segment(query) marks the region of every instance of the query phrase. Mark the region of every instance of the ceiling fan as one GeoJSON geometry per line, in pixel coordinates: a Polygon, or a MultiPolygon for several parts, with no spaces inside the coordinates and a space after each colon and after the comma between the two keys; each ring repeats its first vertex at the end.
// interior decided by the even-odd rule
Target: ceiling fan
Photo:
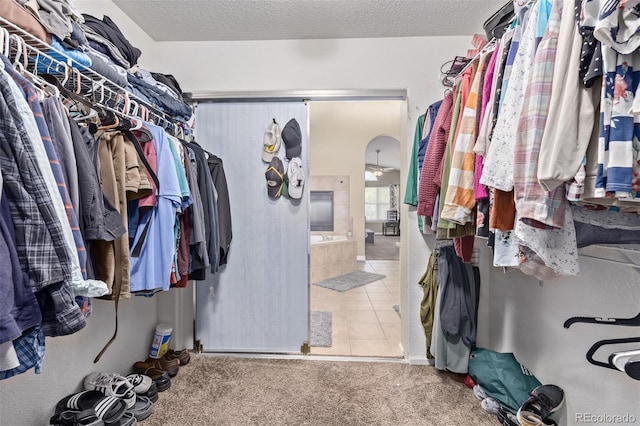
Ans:
{"type": "Polygon", "coordinates": [[[376,163],[375,165],[369,164],[368,166],[368,170],[372,172],[374,176],[378,177],[382,176],[384,172],[388,172],[396,169],[392,168],[394,167],[381,167],[379,164],[379,154],[381,150],[380,149],[376,149],[376,163]]]}

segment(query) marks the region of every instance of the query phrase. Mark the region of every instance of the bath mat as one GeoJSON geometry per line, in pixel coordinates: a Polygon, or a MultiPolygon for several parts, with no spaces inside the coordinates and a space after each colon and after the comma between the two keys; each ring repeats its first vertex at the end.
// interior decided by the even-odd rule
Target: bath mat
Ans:
{"type": "Polygon", "coordinates": [[[311,311],[311,325],[310,346],[321,347],[332,347],[332,313],[329,311],[311,311]]]}
{"type": "Polygon", "coordinates": [[[347,291],[356,287],[380,280],[386,277],[385,275],[377,274],[364,271],[355,271],[346,274],[326,279],[313,284],[318,286],[341,292],[347,291]]]}

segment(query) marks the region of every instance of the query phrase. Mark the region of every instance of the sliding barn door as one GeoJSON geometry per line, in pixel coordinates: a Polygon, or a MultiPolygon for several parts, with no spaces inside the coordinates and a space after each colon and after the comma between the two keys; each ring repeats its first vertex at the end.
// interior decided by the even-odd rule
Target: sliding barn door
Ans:
{"type": "MultiPolygon", "coordinates": [[[[202,103],[197,107],[195,127],[196,141],[204,148],[222,159],[229,189],[233,232],[227,267],[207,281],[196,283],[196,339],[200,339],[204,352],[300,353],[302,343],[309,340],[309,234],[308,189],[305,184],[302,200],[292,200],[282,197],[274,201],[268,197],[265,170],[269,166],[261,159],[264,132],[274,117],[282,129],[292,117],[297,120],[302,130],[302,159],[304,170],[308,173],[308,119],[307,106],[301,102],[264,102],[240,103],[202,103]]],[[[278,153],[286,168],[284,144],[278,153]]]]}

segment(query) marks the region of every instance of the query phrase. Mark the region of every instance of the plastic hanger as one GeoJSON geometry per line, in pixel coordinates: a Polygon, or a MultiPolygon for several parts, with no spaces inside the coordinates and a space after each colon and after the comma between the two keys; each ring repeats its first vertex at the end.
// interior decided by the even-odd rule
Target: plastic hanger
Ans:
{"type": "Polygon", "coordinates": [[[609,357],[609,364],[621,371],[624,371],[625,365],[629,360],[637,358],[640,359],[640,349],[635,349],[637,350],[633,350],[617,352],[612,353],[609,357]]]}
{"type": "Polygon", "coordinates": [[[625,365],[625,366],[624,370],[627,375],[632,378],[636,380],[640,380],[640,358],[635,358],[637,359],[629,360],[625,365]]]}
{"type": "Polygon", "coordinates": [[[564,328],[569,328],[572,324],[577,323],[582,323],[605,324],[609,325],[630,326],[640,326],[640,312],[635,317],[629,318],[618,318],[596,317],[572,317],[568,319],[564,322],[564,328]]]}
{"type": "Polygon", "coordinates": [[[631,338],[622,338],[602,340],[594,343],[591,347],[587,352],[586,357],[589,362],[594,365],[606,368],[617,370],[617,368],[608,362],[604,362],[600,361],[594,359],[593,356],[597,350],[603,346],[608,345],[618,344],[625,343],[636,343],[640,342],[640,337],[633,337],[631,338]]]}

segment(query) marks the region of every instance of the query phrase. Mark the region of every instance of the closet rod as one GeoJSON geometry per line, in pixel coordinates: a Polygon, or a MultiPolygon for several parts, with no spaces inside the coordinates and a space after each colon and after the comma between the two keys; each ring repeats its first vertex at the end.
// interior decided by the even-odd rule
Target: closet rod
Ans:
{"type": "MultiPolygon", "coordinates": [[[[64,85],[70,90],[85,97],[92,102],[116,111],[120,101],[125,102],[132,100],[136,104],[143,107],[142,113],[148,112],[149,117],[139,117],[148,119],[166,129],[174,129],[177,133],[179,124],[166,114],[144,100],[139,98],[105,77],[86,67],[50,45],[17,26],[0,15],[0,27],[4,28],[9,34],[18,36],[24,45],[19,47],[29,52],[27,66],[34,67],[27,70],[38,76],[44,73],[37,68],[42,65],[41,59],[45,58],[46,62],[44,68],[55,73],[63,73],[65,77],[64,85]],[[64,62],[53,57],[44,50],[54,52],[66,61],[64,62]],[[96,100],[99,95],[101,101],[107,102],[103,105],[96,100]],[[111,105],[105,104],[112,101],[111,105]]],[[[187,124],[183,122],[180,126],[187,124]]]]}
{"type": "Polygon", "coordinates": [[[478,59],[485,53],[489,51],[493,47],[495,47],[497,40],[496,38],[492,38],[478,53],[472,57],[469,61],[458,73],[455,77],[455,80],[459,80],[467,69],[478,59]]]}

